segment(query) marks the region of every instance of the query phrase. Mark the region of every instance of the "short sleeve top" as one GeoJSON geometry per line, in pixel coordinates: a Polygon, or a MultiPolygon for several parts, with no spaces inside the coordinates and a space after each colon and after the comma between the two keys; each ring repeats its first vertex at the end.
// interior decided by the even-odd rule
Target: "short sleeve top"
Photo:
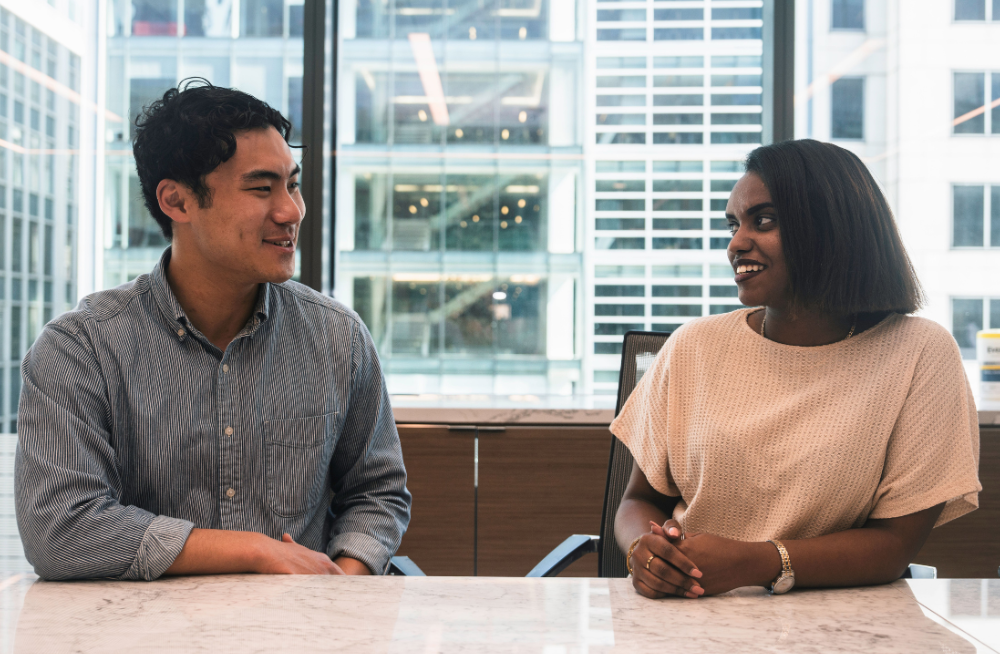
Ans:
{"type": "Polygon", "coordinates": [[[630,450],[652,486],[663,494],[680,497],[674,515],[687,531],[699,531],[743,541],[809,538],[862,526],[866,520],[900,517],[946,502],[935,527],[976,509],[981,488],[978,478],[979,437],[978,415],[956,342],[946,330],[930,320],[893,314],[855,337],[819,347],[788,346],[763,338],[746,323],[751,308],[689,322],[670,337],[610,428],[630,450]]]}

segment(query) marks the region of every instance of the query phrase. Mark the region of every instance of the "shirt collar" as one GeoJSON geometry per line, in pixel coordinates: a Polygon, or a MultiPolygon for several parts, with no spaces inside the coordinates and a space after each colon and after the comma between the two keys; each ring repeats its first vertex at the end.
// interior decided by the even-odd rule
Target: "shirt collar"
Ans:
{"type": "MultiPolygon", "coordinates": [[[[190,331],[196,331],[176,297],[167,279],[166,271],[169,265],[172,251],[169,245],[150,274],[150,280],[152,293],[165,318],[172,324],[173,330],[181,341],[185,339],[190,331]]],[[[268,311],[270,303],[270,283],[262,283],[259,288],[253,315],[238,336],[252,334],[260,324],[268,319],[268,311]]]]}

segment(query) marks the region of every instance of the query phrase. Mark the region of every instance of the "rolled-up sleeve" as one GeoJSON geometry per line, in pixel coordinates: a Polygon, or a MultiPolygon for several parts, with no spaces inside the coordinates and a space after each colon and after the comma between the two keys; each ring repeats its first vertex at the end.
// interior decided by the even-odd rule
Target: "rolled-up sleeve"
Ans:
{"type": "Polygon", "coordinates": [[[400,443],[375,346],[367,329],[359,320],[353,340],[350,395],[348,407],[331,465],[334,496],[331,510],[335,517],[327,552],[331,557],[346,556],[360,560],[378,575],[385,572],[391,557],[398,547],[409,522],[411,497],[406,488],[406,475],[400,443]]]}
{"type": "Polygon", "coordinates": [[[27,559],[41,578],[52,580],[102,578],[149,581],[162,575],[179,555],[193,526],[189,521],[156,515],[140,508],[120,504],[121,486],[108,425],[112,413],[101,369],[85,334],[50,325],[45,328],[25,358],[22,367],[23,382],[18,413],[18,442],[15,467],[15,505],[17,522],[27,559]]]}

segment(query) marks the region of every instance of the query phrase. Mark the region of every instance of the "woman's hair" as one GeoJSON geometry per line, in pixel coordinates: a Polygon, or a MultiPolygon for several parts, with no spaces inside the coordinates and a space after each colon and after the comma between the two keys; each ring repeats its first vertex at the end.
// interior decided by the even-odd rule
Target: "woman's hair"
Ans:
{"type": "Polygon", "coordinates": [[[854,153],[837,146],[812,140],[795,140],[759,147],[749,154],[745,163],[746,172],[758,175],[769,190],[779,221],[779,227],[795,305],[805,308],[839,315],[875,312],[913,313],[924,303],[923,293],[901,239],[888,202],[865,165],[854,153]]]}
{"type": "Polygon", "coordinates": [[[280,113],[261,100],[238,90],[215,86],[201,78],[188,78],[143,109],[141,115],[136,117],[133,152],[145,205],[168,240],[172,238],[172,221],[159,207],[156,190],[161,179],[170,179],[184,184],[195,194],[201,207],[211,207],[212,191],[205,183],[205,177],[236,153],[235,132],[274,127],[287,142],[291,133],[291,124],[280,113]]]}

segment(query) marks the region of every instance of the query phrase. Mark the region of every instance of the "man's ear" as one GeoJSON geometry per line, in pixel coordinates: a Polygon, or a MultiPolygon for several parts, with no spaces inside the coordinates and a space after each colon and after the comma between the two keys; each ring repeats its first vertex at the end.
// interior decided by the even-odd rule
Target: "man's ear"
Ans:
{"type": "Polygon", "coordinates": [[[190,211],[197,201],[192,192],[185,185],[174,180],[164,179],[159,182],[156,191],[156,195],[160,209],[173,221],[179,223],[189,223],[191,219],[190,211]]]}

